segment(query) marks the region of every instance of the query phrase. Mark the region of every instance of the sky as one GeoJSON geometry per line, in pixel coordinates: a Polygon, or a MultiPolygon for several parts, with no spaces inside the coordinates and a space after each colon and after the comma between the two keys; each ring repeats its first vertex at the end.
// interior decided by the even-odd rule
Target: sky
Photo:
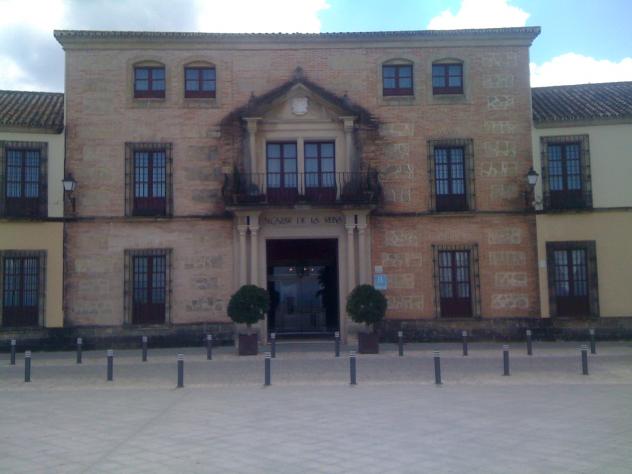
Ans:
{"type": "Polygon", "coordinates": [[[86,29],[219,32],[328,32],[478,28],[520,26],[542,26],[542,32],[531,48],[531,85],[538,86],[618,81],[632,81],[632,0],[47,0],[0,0],[0,89],[63,91],[63,50],[53,37],[53,29],[86,29]]]}

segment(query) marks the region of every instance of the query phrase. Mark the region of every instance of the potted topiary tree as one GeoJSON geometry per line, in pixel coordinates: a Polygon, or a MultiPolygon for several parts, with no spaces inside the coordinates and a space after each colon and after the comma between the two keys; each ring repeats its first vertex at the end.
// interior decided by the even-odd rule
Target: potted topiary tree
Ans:
{"type": "Polygon", "coordinates": [[[367,284],[363,284],[356,287],[351,293],[348,298],[346,308],[347,312],[354,322],[363,323],[367,325],[367,329],[373,329],[369,332],[358,332],[358,352],[366,354],[374,354],[379,352],[379,346],[378,335],[376,332],[376,323],[380,322],[385,316],[387,305],[387,299],[383,294],[372,286],[367,284]]]}
{"type": "Polygon", "coordinates": [[[258,351],[258,339],[256,333],[251,332],[251,325],[264,318],[265,314],[269,310],[270,301],[269,296],[267,291],[254,285],[244,285],[235,293],[231,297],[227,309],[228,315],[235,323],[246,324],[248,330],[248,334],[238,334],[238,351],[239,355],[257,355],[258,351]]]}

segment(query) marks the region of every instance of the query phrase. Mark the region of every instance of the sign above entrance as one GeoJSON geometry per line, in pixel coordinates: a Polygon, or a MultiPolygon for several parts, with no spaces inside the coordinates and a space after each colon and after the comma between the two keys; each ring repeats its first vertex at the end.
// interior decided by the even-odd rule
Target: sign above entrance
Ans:
{"type": "Polygon", "coordinates": [[[325,215],[321,216],[306,216],[302,215],[292,216],[276,216],[262,216],[260,219],[263,224],[275,226],[294,225],[333,225],[339,225],[344,223],[344,217],[332,215],[330,216],[325,215]]]}

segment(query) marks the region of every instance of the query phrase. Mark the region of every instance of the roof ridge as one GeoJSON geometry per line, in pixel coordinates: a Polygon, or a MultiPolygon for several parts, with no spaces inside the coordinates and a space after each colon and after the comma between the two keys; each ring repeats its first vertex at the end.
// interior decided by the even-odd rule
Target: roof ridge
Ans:
{"type": "Polygon", "coordinates": [[[584,87],[589,87],[611,85],[632,85],[632,81],[609,81],[607,82],[581,83],[582,84],[566,84],[546,86],[537,86],[530,88],[533,90],[549,89],[558,88],[584,87]]]}

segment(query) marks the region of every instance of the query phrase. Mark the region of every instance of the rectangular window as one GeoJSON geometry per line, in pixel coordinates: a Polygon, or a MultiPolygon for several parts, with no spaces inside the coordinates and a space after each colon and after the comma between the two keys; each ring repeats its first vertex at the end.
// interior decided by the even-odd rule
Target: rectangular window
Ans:
{"type": "Polygon", "coordinates": [[[443,212],[471,210],[475,209],[475,193],[473,149],[473,141],[469,139],[447,139],[443,140],[429,140],[428,145],[428,170],[430,182],[430,208],[435,211],[443,212]]]}
{"type": "Polygon", "coordinates": [[[475,243],[471,245],[433,245],[435,296],[436,309],[438,316],[447,318],[454,317],[467,317],[480,316],[480,302],[478,262],[478,247],[475,243]]]}
{"type": "Polygon", "coordinates": [[[413,96],[413,70],[412,65],[384,65],[382,68],[383,90],[383,96],[413,96]]]}
{"type": "Polygon", "coordinates": [[[185,98],[214,98],[216,95],[216,77],[215,68],[211,67],[185,67],[185,98]]]}
{"type": "Polygon", "coordinates": [[[128,196],[126,208],[126,215],[137,216],[166,216],[171,215],[172,209],[171,175],[172,161],[171,144],[133,143],[126,143],[126,191],[128,196]]]}
{"type": "Polygon", "coordinates": [[[1,258],[2,268],[2,326],[11,327],[37,326],[43,318],[44,300],[45,252],[5,252],[1,258]]]}
{"type": "Polygon", "coordinates": [[[135,324],[163,324],[165,320],[165,303],[166,259],[164,255],[156,255],[152,256],[133,256],[133,307],[132,322],[135,324]]]}
{"type": "Polygon", "coordinates": [[[294,202],[298,196],[297,150],[297,143],[290,142],[288,143],[267,143],[266,150],[267,172],[267,189],[268,199],[273,202],[294,202]]]}
{"type": "Polygon", "coordinates": [[[545,209],[567,209],[590,208],[592,204],[592,200],[588,143],[588,135],[553,137],[541,137],[543,188],[543,197],[545,209]]]}
{"type": "Polygon", "coordinates": [[[308,200],[313,200],[321,202],[326,201],[334,201],[336,197],[335,151],[335,142],[306,142],[304,148],[305,170],[305,193],[308,200]]]}
{"type": "Polygon", "coordinates": [[[434,147],[434,158],[436,202],[436,211],[459,211],[467,209],[466,187],[465,176],[465,153],[463,147],[434,147]]]}
{"type": "Polygon", "coordinates": [[[437,95],[444,94],[463,94],[463,64],[433,64],[432,69],[432,80],[433,94],[437,95]]]}
{"type": "Polygon", "coordinates": [[[134,67],[134,98],[165,98],[165,67],[143,67],[134,67]]]}
{"type": "Polygon", "coordinates": [[[0,215],[12,217],[47,217],[47,143],[37,142],[0,142],[0,215]]]}
{"type": "Polygon", "coordinates": [[[547,242],[547,255],[551,314],[555,316],[579,317],[584,316],[597,315],[597,308],[596,304],[597,292],[596,263],[595,246],[594,242],[547,242]]]}

